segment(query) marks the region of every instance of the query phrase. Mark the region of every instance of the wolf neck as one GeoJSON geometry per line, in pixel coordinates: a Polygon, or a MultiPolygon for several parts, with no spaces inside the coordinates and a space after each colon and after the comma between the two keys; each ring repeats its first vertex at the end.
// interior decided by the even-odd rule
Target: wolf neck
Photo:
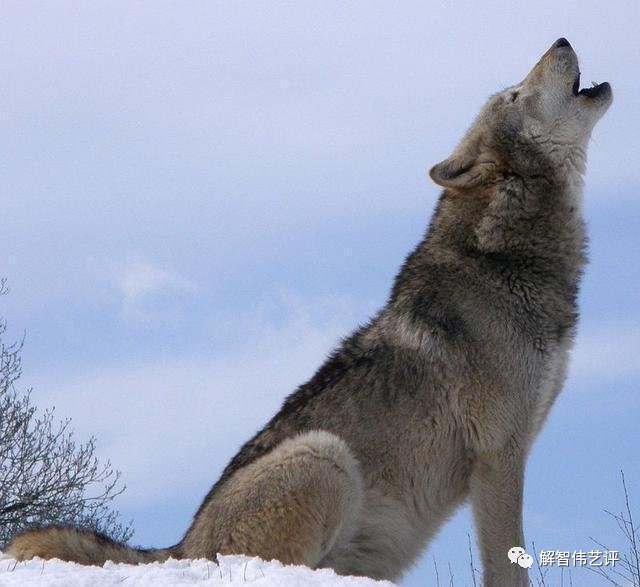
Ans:
{"type": "Polygon", "coordinates": [[[566,264],[576,267],[583,264],[585,239],[581,205],[583,158],[564,159],[564,164],[553,172],[526,176],[513,174],[489,187],[466,193],[458,193],[447,190],[443,193],[425,243],[438,248],[476,257],[484,254],[542,260],[561,271],[566,264]]]}
{"type": "Polygon", "coordinates": [[[586,147],[574,147],[570,149],[559,149],[549,156],[558,171],[558,179],[563,180],[565,193],[570,200],[581,210],[584,181],[583,179],[586,168],[586,147]]]}

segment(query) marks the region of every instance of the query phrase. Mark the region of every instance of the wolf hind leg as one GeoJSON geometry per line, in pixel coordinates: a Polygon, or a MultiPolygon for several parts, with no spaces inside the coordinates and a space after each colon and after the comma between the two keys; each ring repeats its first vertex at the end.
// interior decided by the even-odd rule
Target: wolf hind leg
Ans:
{"type": "Polygon", "coordinates": [[[322,431],[311,431],[286,440],[269,453],[239,470],[219,490],[195,521],[184,542],[184,552],[188,557],[201,556],[212,558],[217,553],[209,551],[213,546],[220,554],[242,554],[260,557],[267,560],[276,559],[286,564],[303,564],[314,568],[337,541],[347,540],[354,527],[362,500],[362,481],[358,464],[344,441],[334,434],[322,431]],[[210,535],[213,527],[215,536],[210,535]]]}

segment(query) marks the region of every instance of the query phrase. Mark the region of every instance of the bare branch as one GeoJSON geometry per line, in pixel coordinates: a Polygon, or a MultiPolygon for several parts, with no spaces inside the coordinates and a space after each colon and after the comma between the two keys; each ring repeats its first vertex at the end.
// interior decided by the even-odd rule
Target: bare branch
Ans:
{"type": "MultiPolygon", "coordinates": [[[[110,509],[111,501],[125,490],[120,472],[113,469],[110,462],[100,463],[95,456],[95,439],[91,438],[84,444],[76,444],[68,419],[57,421],[53,407],[39,413],[31,400],[31,390],[20,393],[15,385],[22,373],[20,355],[24,341],[6,344],[3,338],[7,328],[4,319],[0,318],[0,548],[7,543],[12,535],[29,527],[51,524],[70,524],[99,531],[118,541],[126,541],[132,534],[131,524],[122,525],[118,520],[118,514],[110,509]]],[[[8,292],[6,279],[0,277],[0,296],[8,292]]]]}

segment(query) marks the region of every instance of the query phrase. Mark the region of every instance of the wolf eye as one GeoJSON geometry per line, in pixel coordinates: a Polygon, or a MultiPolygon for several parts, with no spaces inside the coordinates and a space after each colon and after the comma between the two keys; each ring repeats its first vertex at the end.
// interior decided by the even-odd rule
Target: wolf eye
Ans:
{"type": "Polygon", "coordinates": [[[511,97],[511,101],[513,104],[518,97],[519,93],[517,91],[513,93],[511,97]]]}

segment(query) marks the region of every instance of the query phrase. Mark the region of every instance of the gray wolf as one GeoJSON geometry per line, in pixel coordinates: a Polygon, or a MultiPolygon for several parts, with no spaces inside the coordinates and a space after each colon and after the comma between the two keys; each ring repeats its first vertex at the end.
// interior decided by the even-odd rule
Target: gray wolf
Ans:
{"type": "Polygon", "coordinates": [[[524,546],[522,515],[523,483],[527,454],[563,384],[577,318],[576,296],[585,260],[586,237],[581,211],[582,178],[590,133],[613,99],[608,82],[580,91],[578,59],[568,40],[558,39],[521,82],[491,97],[453,154],[429,170],[432,180],[444,188],[426,235],[401,266],[385,307],[368,323],[346,338],[314,375],[287,398],[279,412],[233,458],[202,503],[182,540],[171,548],[144,551],[130,548],[88,531],[62,527],[33,529],[15,537],[7,551],[18,560],[40,555],[98,565],[105,561],[144,562],[175,557],[215,559],[217,553],[241,553],[289,563],[334,568],[338,573],[396,580],[412,564],[447,518],[467,499],[472,503],[486,587],[522,587],[529,584],[526,569],[510,563],[507,553],[513,546],[524,546]]]}

